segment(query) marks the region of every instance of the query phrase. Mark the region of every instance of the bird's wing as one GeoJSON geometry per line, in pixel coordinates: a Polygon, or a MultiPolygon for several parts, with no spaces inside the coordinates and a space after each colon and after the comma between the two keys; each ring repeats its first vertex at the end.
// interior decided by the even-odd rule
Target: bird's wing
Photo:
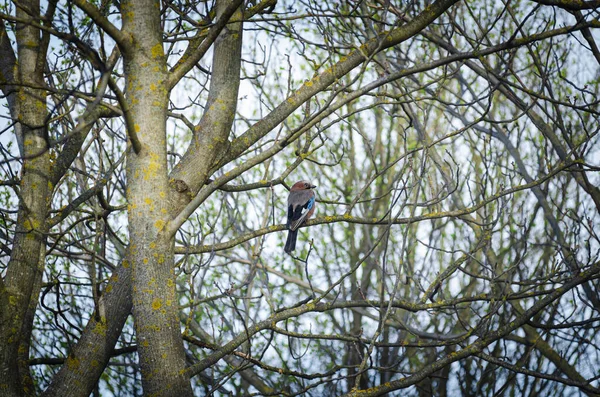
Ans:
{"type": "Polygon", "coordinates": [[[304,221],[309,212],[313,207],[315,203],[315,198],[312,194],[305,202],[296,203],[290,199],[291,202],[288,207],[288,214],[287,225],[289,230],[296,230],[304,221]]]}

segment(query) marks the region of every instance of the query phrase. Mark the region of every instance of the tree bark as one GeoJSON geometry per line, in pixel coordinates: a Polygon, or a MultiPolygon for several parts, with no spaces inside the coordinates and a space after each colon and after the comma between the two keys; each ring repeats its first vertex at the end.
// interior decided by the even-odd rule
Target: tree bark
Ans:
{"type": "Polygon", "coordinates": [[[167,70],[161,35],[160,2],[156,0],[132,0],[121,2],[123,29],[132,38],[131,45],[123,49],[126,87],[126,101],[125,118],[130,120],[128,135],[136,134],[140,144],[139,152],[129,149],[126,166],[129,233],[129,256],[132,268],[132,287],[133,309],[144,395],[155,396],[192,396],[191,384],[185,373],[185,356],[179,323],[174,270],[174,238],[161,233],[168,218],[169,210],[166,141],[166,127],[168,96],[166,85],[167,70]]]}
{"type": "MultiPolygon", "coordinates": [[[[185,196],[196,193],[205,183],[214,165],[224,156],[229,144],[228,140],[236,111],[240,79],[241,52],[242,36],[242,22],[235,22],[227,25],[221,32],[215,42],[212,66],[212,74],[209,94],[203,115],[194,132],[194,137],[187,151],[172,173],[171,179],[183,181],[189,190],[185,196]]],[[[218,1],[217,6],[217,19],[221,18],[230,1],[218,1]]],[[[177,206],[179,211],[189,201],[189,197],[181,196],[177,206]]],[[[241,21],[242,13],[239,8],[231,18],[241,21]]]]}
{"type": "MultiPolygon", "coordinates": [[[[17,124],[17,139],[23,160],[17,223],[12,251],[4,281],[0,286],[0,387],[4,396],[18,396],[32,392],[22,385],[22,379],[29,376],[19,371],[19,348],[24,330],[26,335],[32,316],[27,316],[33,290],[42,273],[38,266],[47,231],[46,219],[49,205],[49,194],[53,188],[50,183],[50,160],[45,122],[47,113],[45,92],[39,88],[43,86],[43,70],[38,61],[41,52],[45,52],[41,41],[39,29],[27,23],[18,23],[15,31],[17,46],[17,56],[11,55],[15,65],[3,65],[3,80],[11,78],[9,71],[16,71],[16,75],[12,75],[15,85],[2,87],[9,99],[11,117],[17,124]]],[[[40,6],[37,0],[26,0],[17,7],[16,15],[23,20],[32,21],[33,17],[40,14],[40,6]]],[[[8,54],[8,49],[4,44],[2,49],[3,55],[8,54]]],[[[7,39],[2,28],[2,40],[5,44],[7,39]]]]}
{"type": "MultiPolygon", "coordinates": [[[[188,392],[189,379],[172,370],[170,374],[159,374],[156,369],[184,368],[184,356],[178,322],[173,319],[173,313],[179,316],[174,293],[173,260],[172,240],[160,235],[160,228],[172,213],[176,213],[188,200],[181,200],[179,205],[164,205],[165,194],[170,190],[162,173],[166,171],[166,106],[168,99],[165,89],[165,62],[158,54],[161,37],[154,37],[151,44],[144,37],[151,37],[161,30],[157,27],[145,30],[136,28],[136,23],[148,27],[147,23],[136,19],[156,20],[157,16],[135,12],[133,8],[145,6],[128,3],[122,9],[124,16],[124,31],[132,35],[134,42],[145,42],[145,48],[134,47],[125,50],[128,110],[143,146],[139,156],[130,151],[128,161],[128,191],[131,250],[123,264],[114,274],[100,302],[103,311],[100,323],[91,318],[78,343],[48,389],[44,392],[44,396],[62,396],[67,392],[72,396],[86,396],[91,393],[109,359],[132,306],[132,294],[126,287],[134,280],[134,296],[138,304],[135,310],[138,335],[140,360],[146,394],[151,390],[167,395],[182,393],[167,385],[177,384],[179,389],[188,392]],[[154,347],[167,347],[160,334],[166,334],[172,356],[154,347]],[[153,374],[154,384],[147,384],[145,374],[153,374]],[[164,358],[165,353],[176,364],[167,364],[164,358]],[[148,206],[153,214],[151,218],[144,216],[148,206]],[[173,379],[168,382],[161,381],[162,375],[173,379]],[[157,288],[158,280],[162,280],[162,288],[157,288]],[[160,209],[155,206],[158,201],[162,203],[160,209]],[[137,277],[132,278],[132,267],[137,277]],[[141,231],[135,237],[133,230],[141,231]]],[[[227,141],[236,109],[241,58],[242,22],[236,22],[225,28],[215,43],[211,88],[205,113],[197,127],[197,134],[187,157],[198,166],[190,175],[190,184],[197,190],[205,182],[207,170],[220,152],[212,144],[221,147],[227,141]]],[[[218,3],[217,20],[227,11],[228,1],[218,3]]],[[[234,16],[240,21],[242,16],[239,9],[234,16]]]]}
{"type": "Polygon", "coordinates": [[[97,385],[100,377],[107,365],[114,349],[115,344],[121,334],[123,326],[131,310],[132,305],[131,294],[131,267],[128,260],[124,260],[122,264],[114,272],[99,301],[99,321],[92,315],[78,342],[68,356],[66,362],[52,379],[52,383],[41,396],[48,397],[61,397],[67,395],[71,397],[88,397],[97,385]]]}

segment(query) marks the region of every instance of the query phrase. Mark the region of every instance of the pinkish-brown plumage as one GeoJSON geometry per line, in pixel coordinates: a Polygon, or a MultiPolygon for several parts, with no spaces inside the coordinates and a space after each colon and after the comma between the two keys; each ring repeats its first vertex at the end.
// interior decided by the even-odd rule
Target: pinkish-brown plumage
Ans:
{"type": "Polygon", "coordinates": [[[289,254],[295,249],[298,229],[303,224],[312,216],[315,210],[315,200],[316,196],[314,191],[315,185],[308,181],[303,180],[297,182],[291,187],[288,199],[287,226],[289,231],[284,250],[289,254]]]}

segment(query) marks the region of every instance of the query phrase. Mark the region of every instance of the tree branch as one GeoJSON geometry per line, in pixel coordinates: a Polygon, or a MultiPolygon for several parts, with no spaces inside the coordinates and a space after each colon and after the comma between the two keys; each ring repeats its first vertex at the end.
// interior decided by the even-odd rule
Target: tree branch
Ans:
{"type": "Polygon", "coordinates": [[[582,0],[532,0],[533,2],[544,5],[551,6],[556,6],[565,9],[573,11],[583,10],[590,9],[594,9],[600,7],[600,0],[590,0],[586,1],[582,0]]]}
{"type": "Polygon", "coordinates": [[[410,22],[391,31],[380,34],[377,38],[370,40],[331,67],[307,82],[266,116],[254,125],[243,134],[232,142],[229,151],[221,164],[224,164],[235,159],[289,116],[295,110],[316,94],[325,89],[376,53],[401,43],[417,34],[440,16],[459,0],[438,0],[410,22]]]}
{"type": "Polygon", "coordinates": [[[100,11],[97,7],[85,0],[74,0],[74,3],[82,10],[100,27],[118,44],[122,52],[126,52],[133,39],[126,33],[120,30],[109,21],[100,11]]]}
{"type": "Polygon", "coordinates": [[[169,91],[199,62],[227,24],[235,12],[242,4],[244,0],[235,0],[228,5],[223,12],[216,23],[211,27],[206,36],[199,36],[191,40],[185,52],[178,61],[172,68],[166,84],[169,91]]]}

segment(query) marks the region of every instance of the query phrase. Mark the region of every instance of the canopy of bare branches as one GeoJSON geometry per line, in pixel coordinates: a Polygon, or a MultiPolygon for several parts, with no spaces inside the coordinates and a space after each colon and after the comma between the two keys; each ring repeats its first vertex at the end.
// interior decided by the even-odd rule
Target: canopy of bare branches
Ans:
{"type": "Polygon", "coordinates": [[[600,395],[600,1],[370,0],[330,1],[310,0],[0,0],[0,395],[5,396],[380,396],[600,395]],[[300,230],[294,255],[284,253],[288,191],[300,179],[317,184],[316,213],[300,230]]]}

